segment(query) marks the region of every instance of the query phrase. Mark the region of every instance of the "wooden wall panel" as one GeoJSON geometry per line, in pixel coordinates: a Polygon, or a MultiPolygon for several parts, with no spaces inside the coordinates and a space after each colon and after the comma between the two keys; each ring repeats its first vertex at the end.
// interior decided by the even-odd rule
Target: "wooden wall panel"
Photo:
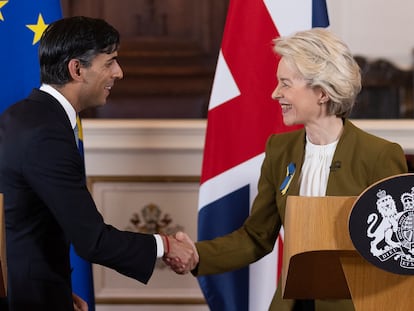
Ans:
{"type": "Polygon", "coordinates": [[[124,78],[116,83],[106,106],[83,112],[83,117],[98,118],[205,118],[219,49],[227,11],[228,0],[109,0],[61,0],[64,16],[83,15],[102,18],[106,20],[119,30],[121,35],[121,47],[119,53],[119,60],[124,72],[124,78]]]}

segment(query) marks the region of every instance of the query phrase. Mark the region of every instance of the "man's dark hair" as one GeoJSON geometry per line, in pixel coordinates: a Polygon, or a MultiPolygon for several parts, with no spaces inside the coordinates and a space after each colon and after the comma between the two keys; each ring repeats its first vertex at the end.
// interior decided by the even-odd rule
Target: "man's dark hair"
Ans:
{"type": "Polygon", "coordinates": [[[68,69],[68,64],[71,59],[78,59],[83,67],[89,67],[95,56],[101,53],[111,54],[118,49],[120,42],[120,36],[118,31],[104,20],[94,18],[79,16],[61,19],[50,24],[44,32],[41,38],[39,46],[39,57],[41,76],[41,82],[48,84],[62,85],[70,81],[71,79],[68,69]]]}

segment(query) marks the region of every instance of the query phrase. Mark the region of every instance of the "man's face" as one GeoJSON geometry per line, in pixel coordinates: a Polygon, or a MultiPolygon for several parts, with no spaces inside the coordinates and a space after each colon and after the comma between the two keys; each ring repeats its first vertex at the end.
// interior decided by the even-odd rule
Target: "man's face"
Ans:
{"type": "Polygon", "coordinates": [[[118,52],[116,51],[110,54],[102,53],[97,55],[93,60],[91,66],[82,69],[84,80],[80,95],[81,110],[92,107],[101,106],[105,104],[112,88],[114,86],[115,80],[123,78],[123,72],[117,60],[118,52]]]}

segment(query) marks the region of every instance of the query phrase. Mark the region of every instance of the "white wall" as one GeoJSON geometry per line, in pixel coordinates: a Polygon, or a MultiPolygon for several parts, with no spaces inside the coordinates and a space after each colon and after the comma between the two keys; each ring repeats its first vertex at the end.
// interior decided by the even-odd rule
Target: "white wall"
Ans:
{"type": "Polygon", "coordinates": [[[409,68],[412,64],[412,50],[414,47],[414,1],[410,0],[398,0],[394,1],[384,0],[327,0],[328,9],[330,20],[330,29],[339,35],[348,45],[354,54],[361,55],[370,58],[385,58],[391,61],[396,65],[402,68],[409,68]]]}

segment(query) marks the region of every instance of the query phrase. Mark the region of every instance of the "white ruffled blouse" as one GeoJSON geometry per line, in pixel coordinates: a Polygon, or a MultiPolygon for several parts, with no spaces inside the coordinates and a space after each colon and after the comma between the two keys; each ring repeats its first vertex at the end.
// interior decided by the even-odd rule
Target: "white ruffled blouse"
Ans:
{"type": "Polygon", "coordinates": [[[305,157],[301,172],[300,180],[300,196],[325,196],[331,164],[338,141],[325,145],[316,145],[311,143],[307,136],[306,138],[305,157]]]}

